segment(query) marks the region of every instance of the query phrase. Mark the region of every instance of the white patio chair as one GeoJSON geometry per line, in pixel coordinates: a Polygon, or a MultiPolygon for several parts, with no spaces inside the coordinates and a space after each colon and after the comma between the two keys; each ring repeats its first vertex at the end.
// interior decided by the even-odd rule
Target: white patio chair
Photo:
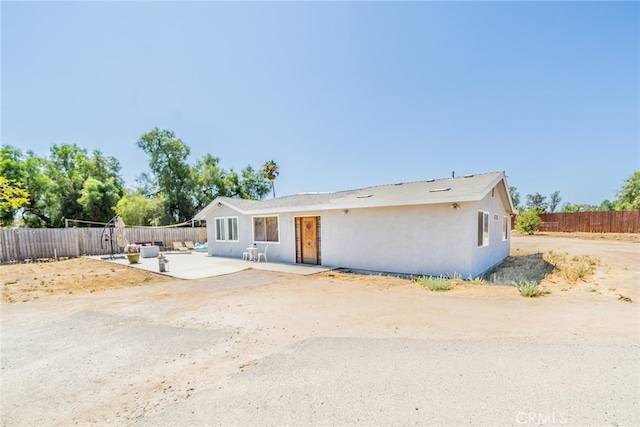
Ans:
{"type": "Polygon", "coordinates": [[[268,262],[267,258],[267,254],[268,246],[265,246],[264,251],[262,252],[258,252],[256,262],[259,262],[261,257],[263,257],[265,262],[268,262]]]}
{"type": "Polygon", "coordinates": [[[243,251],[242,259],[247,261],[250,260],[251,260],[251,256],[250,252],[246,251],[244,253],[243,251]]]}

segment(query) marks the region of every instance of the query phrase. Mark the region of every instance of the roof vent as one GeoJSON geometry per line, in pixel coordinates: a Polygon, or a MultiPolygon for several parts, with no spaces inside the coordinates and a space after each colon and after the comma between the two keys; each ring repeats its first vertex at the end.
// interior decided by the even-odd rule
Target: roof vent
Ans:
{"type": "Polygon", "coordinates": [[[397,186],[403,185],[403,183],[401,182],[397,183],[394,184],[397,186]]]}
{"type": "Polygon", "coordinates": [[[474,176],[474,174],[468,174],[466,175],[462,176],[465,178],[470,178],[474,176]]]}
{"type": "Polygon", "coordinates": [[[373,194],[367,194],[369,195],[365,195],[355,196],[358,198],[369,198],[373,196],[373,194]]]}
{"type": "Polygon", "coordinates": [[[426,182],[433,182],[436,180],[433,178],[429,179],[427,179],[426,182]]]}
{"type": "Polygon", "coordinates": [[[451,190],[450,186],[449,188],[440,188],[429,190],[431,192],[442,192],[451,190]]]}

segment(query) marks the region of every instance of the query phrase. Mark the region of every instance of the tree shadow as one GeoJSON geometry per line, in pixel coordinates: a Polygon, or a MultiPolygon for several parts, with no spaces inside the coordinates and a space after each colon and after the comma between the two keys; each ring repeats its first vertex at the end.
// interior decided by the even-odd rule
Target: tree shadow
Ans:
{"type": "Polygon", "coordinates": [[[484,280],[489,284],[510,286],[515,282],[534,282],[539,284],[547,275],[553,272],[555,267],[544,259],[542,253],[535,254],[508,256],[503,262],[484,273],[480,278],[484,280]]]}

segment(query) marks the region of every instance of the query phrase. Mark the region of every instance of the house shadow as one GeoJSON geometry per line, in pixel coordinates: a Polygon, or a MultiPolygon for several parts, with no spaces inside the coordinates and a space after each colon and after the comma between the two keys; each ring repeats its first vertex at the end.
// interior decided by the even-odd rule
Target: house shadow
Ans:
{"type": "Polygon", "coordinates": [[[497,285],[510,286],[518,282],[534,282],[539,284],[546,276],[554,271],[555,266],[545,260],[542,253],[535,254],[508,256],[503,262],[484,273],[480,278],[484,280],[489,284],[497,285]]]}

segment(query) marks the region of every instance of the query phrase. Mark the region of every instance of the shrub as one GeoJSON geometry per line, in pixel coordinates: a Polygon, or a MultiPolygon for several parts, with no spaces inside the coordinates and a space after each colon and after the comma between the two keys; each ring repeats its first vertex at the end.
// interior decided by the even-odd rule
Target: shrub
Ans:
{"type": "Polygon", "coordinates": [[[548,291],[541,287],[535,282],[528,282],[514,282],[513,284],[519,292],[523,297],[536,297],[544,295],[548,293],[548,291]]]}
{"type": "Polygon", "coordinates": [[[432,291],[444,291],[451,290],[455,285],[457,278],[446,278],[442,276],[438,277],[421,277],[417,278],[417,282],[423,287],[428,289],[432,291]]]}
{"type": "Polygon", "coordinates": [[[515,227],[517,231],[531,235],[538,231],[542,225],[542,221],[539,216],[538,212],[535,210],[530,210],[522,213],[517,216],[515,223],[515,227]]]}

